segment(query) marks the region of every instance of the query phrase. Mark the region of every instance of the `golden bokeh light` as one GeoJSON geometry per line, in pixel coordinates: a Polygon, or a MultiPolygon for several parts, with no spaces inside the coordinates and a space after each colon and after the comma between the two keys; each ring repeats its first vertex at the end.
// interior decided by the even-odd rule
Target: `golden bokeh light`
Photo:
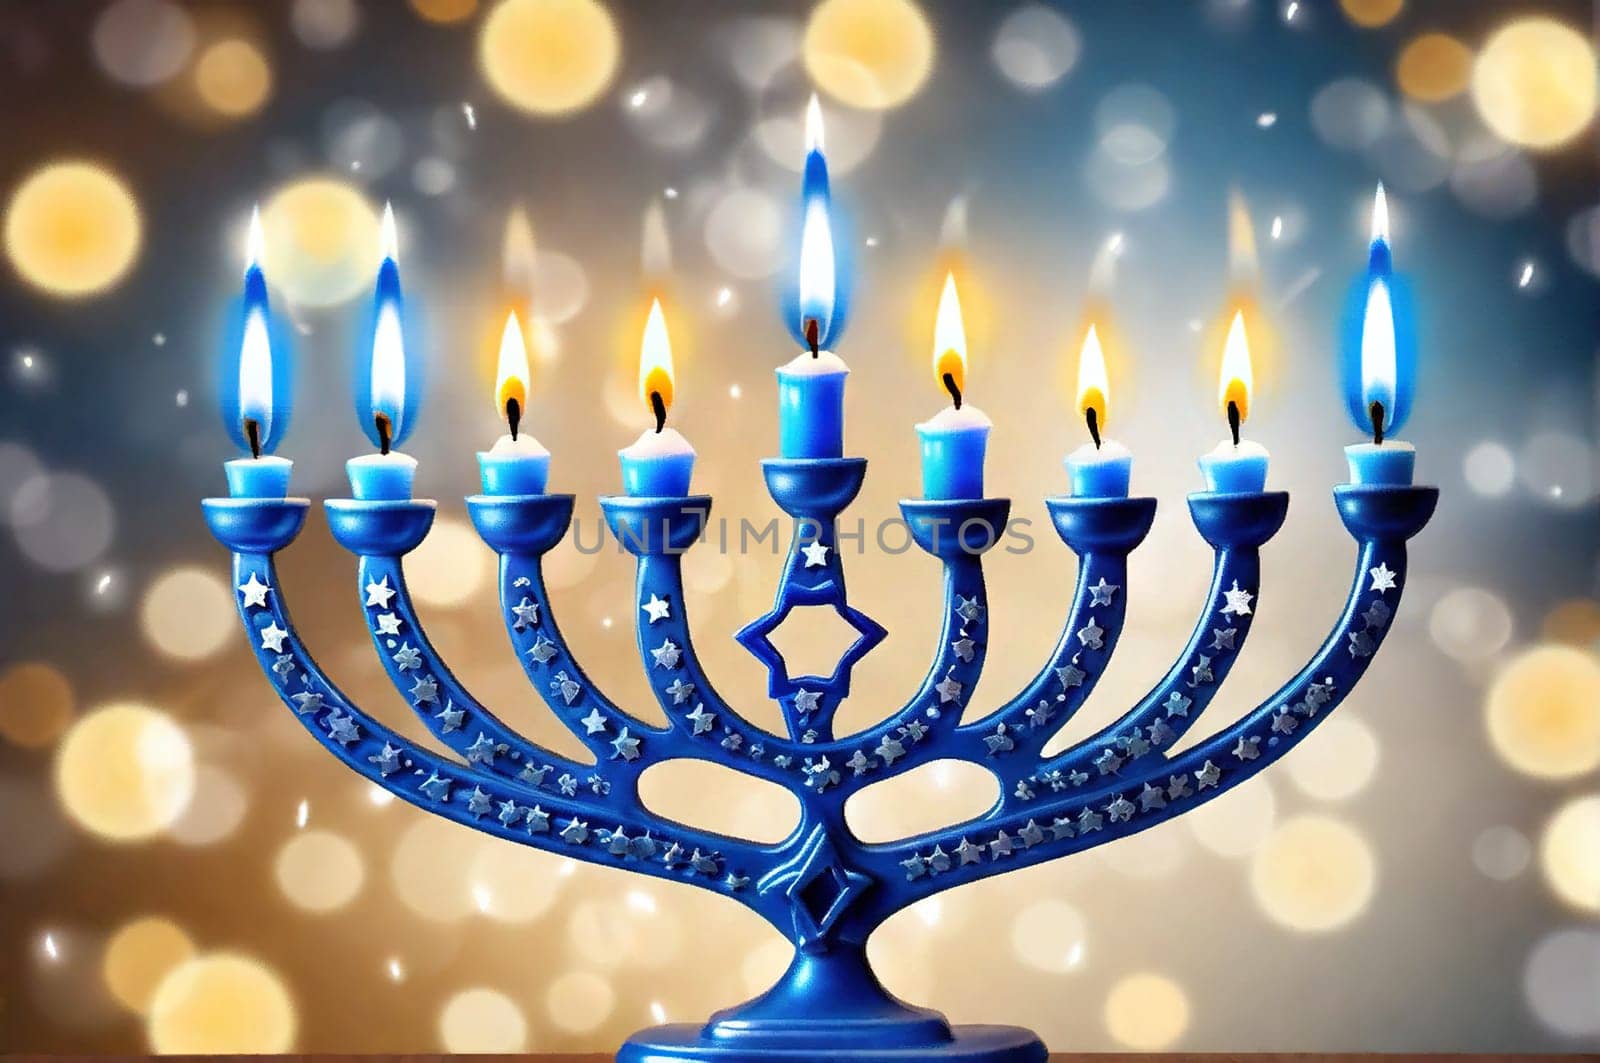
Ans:
{"type": "Polygon", "coordinates": [[[345,906],[359,893],[365,878],[365,865],[359,849],[346,838],[328,831],[310,830],[293,835],[280,849],[275,862],[276,880],[284,896],[297,907],[313,912],[329,912],[345,906]]]}
{"type": "Polygon", "coordinates": [[[1346,924],[1366,908],[1373,894],[1376,874],[1371,848],[1362,836],[1342,821],[1318,815],[1302,815],[1284,822],[1268,839],[1255,856],[1250,877],[1256,902],[1272,920],[1289,929],[1306,932],[1326,932],[1346,924]]]}
{"type": "Polygon", "coordinates": [[[1267,779],[1256,779],[1249,788],[1242,787],[1210,801],[1188,814],[1184,819],[1197,841],[1209,851],[1224,857],[1242,857],[1256,852],[1270,834],[1276,819],[1276,796],[1267,779]]]}
{"type": "Polygon", "coordinates": [[[1387,24],[1399,15],[1404,5],[1404,0],[1340,0],[1340,5],[1349,20],[1359,26],[1366,28],[1376,28],[1387,24]]]}
{"type": "Polygon", "coordinates": [[[59,670],[42,662],[23,662],[10,667],[0,674],[0,736],[19,747],[37,749],[50,745],[70,723],[74,712],[75,700],[71,683],[59,670]]]}
{"type": "Polygon", "coordinates": [[[1013,921],[1011,938],[1013,950],[1022,962],[1037,970],[1052,974],[1063,974],[1080,967],[1085,959],[1087,923],[1075,907],[1061,899],[1048,898],[1031,903],[1018,912],[1013,921]]]}
{"type": "Polygon", "coordinates": [[[1591,794],[1570,801],[1557,810],[1545,827],[1540,844],[1540,864],[1546,881],[1555,894],[1568,904],[1581,911],[1595,913],[1600,912],[1600,794],[1591,794]]]}
{"type": "Polygon", "coordinates": [[[1600,601],[1585,598],[1564,601],[1552,608],[1543,621],[1541,629],[1544,638],[1554,642],[1600,650],[1600,601]]]}
{"type": "Polygon", "coordinates": [[[1190,1019],[1190,1003],[1182,987],[1167,977],[1151,973],[1139,973],[1122,978],[1112,988],[1105,1003],[1104,1018],[1108,1031],[1119,1044],[1138,1051],[1155,1051],[1170,1047],[1185,1033],[1190,1019]]]}
{"type": "Polygon", "coordinates": [[[462,21],[472,16],[478,9],[478,0],[410,0],[410,5],[419,16],[428,21],[440,24],[448,24],[462,21]]]}
{"type": "Polygon", "coordinates": [[[1528,649],[1512,660],[1496,678],[1488,696],[1486,718],[1489,737],[1497,753],[1513,768],[1532,777],[1567,780],[1600,767],[1600,661],[1590,654],[1571,647],[1547,644],[1528,649]]]}
{"type": "Polygon", "coordinates": [[[1410,97],[1425,102],[1440,102],[1456,96],[1465,91],[1470,82],[1473,62],[1472,52],[1463,42],[1447,34],[1433,32],[1420,35],[1409,43],[1400,54],[1396,67],[1396,80],[1401,90],[1410,97]]]}
{"type": "Polygon", "coordinates": [[[811,12],[803,40],[802,52],[806,69],[818,86],[845,105],[874,111],[891,108],[907,101],[922,87],[931,72],[935,48],[933,32],[921,10],[910,0],[824,0],[811,12]]]}
{"type": "Polygon", "coordinates": [[[150,1001],[147,1024],[148,1043],[153,1051],[163,1054],[258,1054],[283,1053],[293,1047],[297,1023],[296,1011],[285,984],[276,972],[251,957],[234,953],[213,953],[197,957],[175,967],[160,983],[150,1001]]]}
{"type": "Polygon", "coordinates": [[[545,1001],[547,1014],[553,1025],[568,1033],[587,1033],[600,1027],[610,1015],[615,1003],[615,993],[609,981],[599,974],[586,971],[573,971],[561,975],[549,985],[545,1001]]]}
{"type": "Polygon", "coordinates": [[[147,640],[161,653],[180,660],[199,660],[209,657],[234,643],[234,593],[212,569],[197,566],[183,566],[167,571],[151,584],[143,598],[140,611],[141,628],[147,640]]]}
{"type": "Polygon", "coordinates": [[[420,602],[442,607],[457,607],[468,601],[483,586],[491,571],[492,554],[470,526],[458,519],[438,519],[425,540],[408,558],[405,565],[407,584],[414,597],[420,602]]]}
{"type": "Polygon", "coordinates": [[[494,843],[480,846],[468,868],[469,889],[479,913],[506,923],[529,923],[543,916],[556,902],[567,879],[556,873],[556,863],[547,855],[525,847],[494,843]]]}
{"type": "Polygon", "coordinates": [[[272,71],[265,57],[256,45],[244,39],[230,38],[214,42],[204,49],[195,64],[193,71],[195,89],[201,101],[216,114],[232,119],[245,117],[256,112],[267,102],[272,90],[272,71]]]}
{"type": "Polygon", "coordinates": [[[1537,150],[1547,150],[1566,145],[1589,125],[1595,114],[1597,98],[1596,53],[1592,44],[1581,32],[1547,17],[1525,17],[1512,21],[1491,36],[1478,55],[1471,77],[1472,96],[1481,117],[1493,132],[1511,144],[1537,150]]]}
{"type": "Polygon", "coordinates": [[[335,178],[313,177],[297,180],[280,188],[265,204],[262,215],[265,237],[263,265],[270,282],[284,291],[292,301],[310,306],[337,305],[370,288],[378,262],[380,222],[377,213],[358,188],[335,178]]]}
{"type": "Polygon", "coordinates": [[[60,161],[47,164],[31,172],[13,192],[5,212],[4,245],[14,267],[25,281],[50,294],[67,297],[81,297],[105,291],[121,280],[133,263],[141,247],[142,225],[138,204],[122,178],[95,163],[80,161],[60,161]]]}
{"type": "Polygon", "coordinates": [[[192,942],[182,928],[167,918],[147,916],[132,920],[119,928],[108,941],[101,963],[102,976],[108,990],[117,1001],[137,1014],[146,1014],[158,985],[172,970],[192,957],[195,950],[192,942]]]}
{"type": "Polygon", "coordinates": [[[1318,800],[1337,801],[1351,797],[1367,786],[1375,775],[1379,760],[1379,743],[1372,729],[1360,719],[1342,713],[1322,722],[1315,741],[1306,743],[1287,759],[1286,766],[1291,779],[1303,793],[1318,800]]]}
{"type": "Polygon", "coordinates": [[[439,1037],[445,1050],[454,1053],[511,1053],[525,1051],[528,1046],[528,1026],[522,1011],[515,1001],[503,993],[489,988],[477,987],[460,991],[449,999],[441,1011],[438,1022],[439,1037]]]}
{"type": "Polygon", "coordinates": [[[123,842],[147,839],[166,828],[184,811],[192,794],[196,774],[189,737],[164,713],[142,705],[122,702],[101,708],[79,719],[63,738],[55,760],[55,785],[59,801],[71,817],[84,828],[107,839],[123,842]]]}
{"type": "Polygon", "coordinates": [[[542,117],[569,114],[593,102],[608,86],[617,67],[621,48],[617,30],[608,11],[594,0],[506,0],[493,10],[482,26],[477,48],[481,68],[492,89],[510,105],[542,117]]]}

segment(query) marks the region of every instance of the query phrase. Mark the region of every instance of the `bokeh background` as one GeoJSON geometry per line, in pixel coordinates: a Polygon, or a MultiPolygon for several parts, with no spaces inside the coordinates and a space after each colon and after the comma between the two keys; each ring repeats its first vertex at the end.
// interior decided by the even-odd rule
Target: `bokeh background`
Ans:
{"type": "MultiPolygon", "coordinates": [[[[537,366],[528,424],[554,452],[553,488],[576,491],[592,543],[597,495],[617,488],[614,452],[648,423],[631,381],[647,276],[666,277],[680,379],[674,422],[700,449],[697,481],[728,515],[771,518],[755,460],[775,450],[773,367],[791,357],[776,278],[791,255],[804,101],[818,91],[856,278],[847,446],[874,462],[857,514],[876,522],[917,487],[914,425],[944,402],[927,369],[938,261],[960,248],[973,356],[968,393],[995,418],[989,481],[1037,523],[1083,433],[1067,389],[1095,259],[1114,263],[1113,431],[1136,452],[1135,488],[1163,501],[1130,583],[1130,629],[1104,684],[1068,738],[1112,720],[1178,652],[1205,592],[1208,555],[1183,514],[1197,456],[1224,432],[1214,407],[1215,325],[1229,290],[1228,197],[1236,189],[1258,246],[1262,319],[1251,435],[1273,450],[1272,482],[1296,494],[1288,526],[1267,551],[1257,633],[1216,713],[1220,721],[1273,691],[1319,642],[1344,598],[1352,552],[1328,500],[1351,441],[1335,371],[1339,310],[1362,264],[1374,182],[1389,185],[1397,260],[1416,288],[1423,356],[1410,437],[1443,502],[1420,541],[1399,625],[1364,686],[1312,741],[1252,786],[1126,843],[933,898],[884,927],[871,951],[890,988],[957,1018],[1033,1025],[1055,1049],[1554,1050],[1600,1048],[1600,637],[1596,354],[1600,325],[1594,10],[1558,0],[1215,0],[1050,4],[876,0],[628,5],[587,0],[15,3],[0,3],[0,375],[0,1047],[29,1051],[602,1049],[652,1020],[691,1019],[765,988],[785,963],[785,947],[752,917],[709,896],[488,841],[388,799],[317,750],[261,681],[235,623],[227,562],[198,519],[230,453],[215,401],[223,307],[236,292],[250,207],[262,204],[272,296],[296,333],[297,408],[281,453],[295,459],[295,493],[343,494],[342,459],[365,449],[349,391],[384,200],[394,201],[409,300],[426,321],[419,491],[442,499],[439,525],[409,567],[437,644],[486,701],[559,749],[573,749],[529,692],[498,631],[490,558],[463,518],[477,450],[498,434],[489,374],[507,305],[529,316],[537,366]]],[[[345,688],[414,735],[363,638],[351,566],[317,517],[283,562],[285,591],[310,643],[345,688]]],[[[860,669],[846,720],[862,723],[900,702],[936,633],[938,573],[924,556],[852,558],[853,597],[895,633],[860,669]]],[[[1046,533],[1030,555],[992,558],[993,654],[977,708],[1018,687],[1046,656],[1071,588],[1072,558],[1046,533]]],[[[613,695],[643,704],[625,557],[561,549],[549,566],[563,627],[613,695]]],[[[775,558],[690,553],[688,590],[708,663],[746,704],[761,701],[763,671],[727,636],[769,603],[775,558]]],[[[861,834],[887,839],[984,808],[994,788],[982,770],[946,763],[865,793],[850,814],[861,834]]],[[[660,807],[709,826],[773,837],[793,821],[789,799],[752,784],[681,772],[654,785],[660,807]]],[[[802,656],[834,645],[824,631],[788,646],[802,656]]]]}

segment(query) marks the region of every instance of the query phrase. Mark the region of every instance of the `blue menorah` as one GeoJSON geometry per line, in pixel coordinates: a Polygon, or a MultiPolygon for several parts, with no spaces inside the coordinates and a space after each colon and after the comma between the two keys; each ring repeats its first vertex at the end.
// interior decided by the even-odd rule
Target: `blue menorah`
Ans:
{"type": "Polygon", "coordinates": [[[436,507],[427,501],[327,501],[334,537],[358,558],[358,589],[377,652],[400,695],[454,758],[437,755],[394,733],[340,692],[307,653],[287,613],[273,559],[302,529],[308,499],[217,498],[203,502],[210,529],[233,554],[242,618],[267,678],[306,729],[347,766],[405,801],[473,829],[543,850],[710,890],[754,910],[795,945],[794,961],[773,989],[700,1025],[669,1025],[641,1032],[620,1048],[619,1060],[937,1059],[1038,1061],[1045,1049],[1031,1031],[1004,1026],[951,1027],[939,1013],[902,1003],[882,989],[864,958],[867,937],[891,914],[940,891],[1092,848],[1177,817],[1239,785],[1292,750],[1356,685],[1389,630],[1406,578],[1406,542],[1428,522],[1438,495],[1433,488],[1360,484],[1335,487],[1336,509],[1358,546],[1353,588],[1327,642],[1275,695],[1208,739],[1174,753],[1226,678],[1252,627],[1260,581],[1259,551],[1284,521],[1286,493],[1196,494],[1188,499],[1195,527],[1214,550],[1213,579],[1189,643],[1159,684],[1114,723],[1056,756],[1043,756],[1045,745],[1082,706],[1105,668],[1124,624],[1128,556],[1151,528],[1155,499],[1046,499],[1053,526],[1080,562],[1070,610],[1050,659],[1021,691],[981,717],[967,710],[990,643],[981,554],[1001,537],[1009,501],[903,501],[902,512],[916,542],[943,565],[945,612],[932,667],[910,700],[880,723],[841,738],[832,725],[855,664],[886,632],[848,602],[834,523],[863,485],[865,459],[766,460],[768,491],[796,522],[772,610],[736,635],[766,666],[788,733],[758,727],[719,694],[699,662],[686,617],[680,558],[699,539],[712,499],[611,497],[600,500],[613,534],[637,559],[637,647],[668,725],[654,726],[606,697],[563,641],[541,573],[541,559],[569,530],[572,495],[476,496],[466,501],[479,534],[500,557],[500,601],[511,643],[533,686],[594,758],[589,764],[552,753],[514,731],[469,694],[430,645],[408,593],[401,559],[427,536],[436,507]],[[710,761],[785,786],[801,803],[799,826],[773,846],[693,828],[645,808],[637,784],[647,766],[682,758],[710,761]],[[993,772],[1002,795],[986,813],[935,831],[885,844],[864,844],[847,827],[843,807],[854,792],[938,759],[961,759],[993,772]],[[830,676],[791,676],[768,636],[797,605],[831,606],[858,634],[830,676]]]}

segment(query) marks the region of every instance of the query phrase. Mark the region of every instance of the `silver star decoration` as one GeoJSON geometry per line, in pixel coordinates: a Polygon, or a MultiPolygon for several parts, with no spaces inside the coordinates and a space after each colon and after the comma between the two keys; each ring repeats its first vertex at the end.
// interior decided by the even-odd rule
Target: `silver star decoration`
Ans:
{"type": "Polygon", "coordinates": [[[795,710],[799,715],[804,716],[816,711],[820,706],[821,692],[802,689],[796,692],[794,696],[794,704],[795,710]]]}
{"type": "Polygon", "coordinates": [[[1135,759],[1149,752],[1150,745],[1136,730],[1132,735],[1123,739],[1124,751],[1129,759],[1135,759]]]}
{"type": "Polygon", "coordinates": [[[275,659],[270,669],[278,676],[286,680],[295,671],[295,657],[291,654],[280,654],[275,659]]]}
{"type": "Polygon", "coordinates": [[[973,640],[967,637],[963,637],[951,643],[952,650],[960,661],[970,663],[974,659],[976,645],[973,640]]]}
{"type": "Polygon", "coordinates": [[[383,749],[379,753],[367,758],[368,762],[377,766],[381,776],[385,777],[397,770],[402,766],[401,752],[385,742],[383,749]]]}
{"type": "Polygon", "coordinates": [[[669,869],[677,867],[684,860],[682,848],[678,843],[674,842],[669,844],[663,853],[662,862],[669,869]]]}
{"type": "Polygon", "coordinates": [[[724,737],[719,744],[723,748],[730,751],[736,751],[743,745],[743,737],[729,728],[724,727],[724,737]]]}
{"type": "Polygon", "coordinates": [[[751,745],[747,751],[748,755],[753,759],[759,760],[764,756],[765,752],[764,745],[758,742],[751,745]]]}
{"type": "Polygon", "coordinates": [[[534,788],[542,787],[545,778],[554,768],[548,764],[538,768],[529,761],[518,775],[518,780],[534,788]]]}
{"type": "Polygon", "coordinates": [[[625,834],[623,827],[619,825],[616,829],[608,834],[604,840],[608,851],[611,855],[626,856],[630,854],[632,840],[625,834]]]}
{"type": "Polygon", "coordinates": [[[1370,658],[1376,650],[1376,643],[1367,631],[1361,631],[1348,634],[1349,644],[1348,649],[1353,658],[1370,658]]]}
{"type": "Polygon", "coordinates": [[[669,639],[664,639],[660,646],[650,651],[657,667],[672,669],[678,667],[680,660],[681,652],[678,646],[669,639]]]}
{"type": "Polygon", "coordinates": [[[1297,728],[1298,722],[1288,710],[1284,709],[1274,716],[1271,726],[1271,731],[1276,734],[1289,735],[1297,728]]]}
{"type": "Polygon", "coordinates": [[[1102,575],[1097,584],[1088,588],[1092,596],[1091,606],[1110,606],[1114,595],[1120,589],[1120,585],[1109,584],[1102,575]]]}
{"type": "Polygon", "coordinates": [[[496,743],[481,731],[474,741],[465,749],[465,756],[469,763],[481,763],[487,765],[492,765],[497,751],[496,743]]]}
{"type": "Polygon", "coordinates": [[[673,705],[686,704],[692,696],[695,689],[694,684],[687,682],[680,676],[675,678],[673,682],[666,687],[666,693],[671,696],[673,705]]]}
{"type": "Polygon", "coordinates": [[[442,724],[441,733],[450,733],[460,728],[464,720],[465,712],[454,707],[452,702],[447,701],[442,710],[434,715],[434,719],[440,720],[442,724]]]}
{"type": "Polygon", "coordinates": [[[521,811],[514,800],[508,799],[500,803],[497,818],[503,827],[509,828],[521,815],[521,811]]]}
{"type": "Polygon", "coordinates": [[[419,789],[423,794],[431,799],[442,803],[449,801],[452,781],[440,776],[435,772],[430,772],[429,777],[419,785],[419,789]]]}
{"type": "Polygon", "coordinates": [[[358,728],[350,715],[342,715],[336,707],[325,721],[331,739],[346,747],[351,743],[360,739],[360,733],[358,728]]]}
{"type": "Polygon", "coordinates": [[[841,778],[838,771],[832,769],[828,757],[818,757],[815,763],[808,757],[802,769],[805,776],[805,785],[819,793],[823,792],[831,785],[837,784],[841,778]]]}
{"type": "Polygon", "coordinates": [[[1392,616],[1392,610],[1381,600],[1375,599],[1369,607],[1362,615],[1364,621],[1369,628],[1379,629],[1385,627],[1392,616]]]}
{"type": "Polygon", "coordinates": [[[1106,810],[1112,822],[1125,822],[1131,819],[1136,810],[1135,805],[1120,794],[1115,800],[1106,806],[1106,810]]]}
{"type": "Polygon", "coordinates": [[[1087,624],[1076,632],[1076,636],[1082,645],[1087,649],[1098,650],[1103,648],[1104,642],[1103,638],[1104,629],[1099,626],[1095,618],[1091,616],[1087,624]]]}
{"type": "Polygon", "coordinates": [[[375,607],[387,609],[396,592],[388,584],[388,577],[386,574],[382,580],[376,583],[369,581],[365,589],[367,597],[365,603],[365,607],[375,607]]]}
{"type": "Polygon", "coordinates": [[[748,876],[740,876],[729,872],[724,881],[730,891],[736,892],[748,885],[749,881],[748,876]]]}
{"type": "Polygon", "coordinates": [[[1098,770],[1100,775],[1114,774],[1119,771],[1123,764],[1123,760],[1112,748],[1107,748],[1092,762],[1098,770]]]}
{"type": "Polygon", "coordinates": [[[983,738],[988,755],[994,755],[1015,749],[1015,742],[1007,733],[1007,725],[1002,722],[997,724],[995,732],[983,738]]]}
{"type": "Polygon", "coordinates": [[[419,650],[407,643],[403,645],[391,658],[402,673],[420,668],[421,662],[421,654],[419,650]]]}
{"type": "Polygon", "coordinates": [[[716,853],[703,854],[696,848],[691,854],[689,861],[692,870],[696,872],[709,875],[716,874],[718,870],[716,853]]]}
{"type": "Polygon", "coordinates": [[[612,759],[622,759],[626,761],[632,761],[639,757],[640,740],[630,735],[628,727],[623,727],[617,737],[610,743],[613,751],[612,759]]]}
{"type": "Polygon", "coordinates": [[[554,642],[540,635],[532,647],[527,651],[528,655],[541,665],[546,664],[558,654],[554,642]]]}
{"type": "Polygon", "coordinates": [[[376,615],[375,621],[377,633],[381,635],[392,636],[400,634],[402,621],[396,614],[388,612],[376,615]]]}
{"type": "Polygon", "coordinates": [[[1036,794],[1029,779],[1023,779],[1018,781],[1013,792],[1016,797],[1021,800],[1030,801],[1034,799],[1036,794]]]}
{"type": "Polygon", "coordinates": [[[1186,776],[1180,775],[1170,775],[1167,789],[1168,797],[1173,800],[1177,800],[1192,795],[1192,790],[1186,776]]]}
{"type": "Polygon", "coordinates": [[[269,585],[258,580],[257,576],[253,571],[246,583],[237,588],[242,593],[245,607],[265,607],[267,594],[270,589],[269,585]]]}
{"type": "Polygon", "coordinates": [[[480,818],[489,812],[492,806],[491,796],[475,785],[472,792],[468,798],[468,812],[476,818],[480,818]]]}
{"type": "Polygon", "coordinates": [[[598,708],[591,708],[590,713],[580,721],[585,728],[587,736],[602,733],[607,729],[607,720],[600,712],[598,708]]]}
{"type": "Polygon", "coordinates": [[[1158,747],[1164,745],[1172,741],[1176,736],[1174,730],[1162,720],[1158,720],[1148,728],[1150,745],[1158,747]]]}
{"type": "Polygon", "coordinates": [[[513,606],[511,610],[514,616],[513,629],[517,631],[522,631],[531,626],[537,625],[539,606],[527,596],[524,596],[519,603],[513,606]]]}
{"type": "Polygon", "coordinates": [[[968,839],[963,838],[954,851],[954,855],[958,858],[958,866],[981,862],[982,854],[982,848],[974,844],[968,839]]]}
{"type": "Polygon", "coordinates": [[[926,735],[928,728],[919,721],[913,720],[898,728],[897,732],[900,736],[913,743],[920,741],[926,735]]]}
{"type": "Polygon", "coordinates": [[[1025,847],[1031,847],[1044,841],[1044,831],[1035,820],[1031,819],[1018,831],[1018,837],[1025,847]]]}
{"type": "Polygon", "coordinates": [[[942,873],[949,870],[952,865],[950,856],[937,844],[930,854],[924,859],[931,871],[935,873],[942,873]]]}
{"type": "Polygon", "coordinates": [[[284,641],[290,633],[276,624],[275,620],[268,626],[260,630],[261,647],[276,653],[282,653],[284,641]]]}
{"type": "Polygon", "coordinates": [[[550,828],[550,816],[542,807],[536,806],[527,810],[523,824],[529,833],[548,833],[550,828]]]}
{"type": "Polygon", "coordinates": [[[1213,640],[1210,648],[1215,651],[1235,651],[1237,628],[1227,628],[1225,629],[1213,629],[1213,640]]]}
{"type": "Polygon", "coordinates": [[[419,706],[423,704],[437,702],[438,684],[431,676],[420,676],[410,690],[410,696],[414,703],[419,706]]]}
{"type": "Polygon", "coordinates": [[[571,797],[576,795],[579,783],[578,779],[570,773],[564,773],[557,779],[557,785],[560,792],[563,796],[571,797]]]}
{"type": "Polygon", "coordinates": [[[634,839],[631,847],[632,851],[630,855],[640,859],[648,859],[654,855],[657,850],[657,844],[647,830],[644,835],[634,839]]]}
{"type": "Polygon", "coordinates": [[[1396,588],[1396,573],[1389,569],[1384,561],[1378,566],[1370,569],[1371,582],[1369,589],[1374,592],[1381,594],[1396,588]]]}
{"type": "Polygon", "coordinates": [[[962,684],[951,675],[947,675],[935,685],[935,689],[938,694],[940,704],[957,701],[962,693],[962,684]]]}
{"type": "Polygon", "coordinates": [[[829,546],[815,541],[801,548],[801,553],[805,555],[804,567],[825,567],[829,546]]]}
{"type": "Polygon", "coordinates": [[[1002,857],[1012,855],[1014,850],[1014,846],[1011,838],[1006,831],[1002,830],[997,833],[994,841],[987,845],[991,852],[991,859],[997,860],[1002,857]]]}
{"type": "Polygon", "coordinates": [[[977,596],[967,597],[957,595],[958,603],[955,609],[956,613],[967,623],[975,623],[980,621],[985,617],[986,607],[980,603],[977,596]]]}
{"type": "Polygon", "coordinates": [[[884,761],[885,766],[892,765],[893,761],[904,755],[905,750],[902,742],[886,734],[874,750],[875,754],[884,761]]]}
{"type": "Polygon", "coordinates": [[[1164,702],[1167,718],[1182,717],[1187,717],[1189,708],[1193,704],[1191,699],[1177,691],[1172,691],[1164,702]]]}
{"type": "Polygon", "coordinates": [[[1048,785],[1053,792],[1061,792],[1067,788],[1067,781],[1063,771],[1052,769],[1041,772],[1040,780],[1048,785]]]}
{"type": "Polygon", "coordinates": [[[1252,593],[1239,587],[1238,581],[1234,579],[1231,589],[1224,591],[1225,604],[1221,611],[1223,615],[1233,615],[1240,616],[1247,615],[1252,612],[1251,603],[1253,597],[1252,593]]]}
{"type": "Polygon", "coordinates": [[[926,871],[926,866],[922,856],[913,853],[909,858],[899,862],[900,866],[906,870],[906,880],[911,881],[922,877],[926,871]]]}
{"type": "Polygon", "coordinates": [[[1086,678],[1086,673],[1081,669],[1070,663],[1055,669],[1055,673],[1062,684],[1063,690],[1080,687],[1086,678]]]}
{"type": "Polygon", "coordinates": [[[1068,778],[1069,782],[1075,787],[1081,786],[1085,783],[1089,781],[1090,776],[1085,772],[1079,769],[1074,769],[1069,773],[1068,778]]]}
{"type": "Polygon", "coordinates": [[[582,845],[587,841],[589,834],[588,824],[573,817],[559,833],[561,839],[570,844],[582,845]]]}
{"type": "Polygon", "coordinates": [[[1197,664],[1191,670],[1192,677],[1188,684],[1193,688],[1203,683],[1210,683],[1214,681],[1214,675],[1211,668],[1212,658],[1200,654],[1197,664]]]}
{"type": "Polygon", "coordinates": [[[1220,781],[1221,771],[1209,758],[1195,775],[1200,790],[1210,787],[1216,787],[1220,781]]]}
{"type": "Polygon", "coordinates": [[[844,765],[851,769],[854,776],[859,777],[875,766],[875,762],[862,750],[856,749],[844,765]]]}
{"type": "Polygon", "coordinates": [[[320,711],[324,706],[324,699],[322,693],[311,691],[307,691],[291,695],[291,700],[295,702],[295,710],[297,714],[303,715],[320,711]]]}
{"type": "Polygon", "coordinates": [[[580,685],[572,679],[565,671],[561,671],[550,681],[550,689],[561,696],[565,705],[571,706],[582,691],[580,685]]]}
{"type": "Polygon", "coordinates": [[[1141,811],[1148,811],[1157,810],[1165,807],[1167,803],[1167,794],[1160,788],[1147,782],[1139,795],[1141,811]]]}
{"type": "Polygon", "coordinates": [[[1101,814],[1085,806],[1081,811],[1078,818],[1078,829],[1080,833],[1086,833],[1103,829],[1104,818],[1101,814]]]}
{"type": "Polygon", "coordinates": [[[1063,840],[1072,838],[1076,833],[1069,817],[1055,817],[1050,825],[1051,840],[1063,840]]]}
{"type": "Polygon", "coordinates": [[[686,715],[686,719],[690,721],[692,726],[692,735],[700,735],[712,730],[715,725],[715,714],[707,712],[703,703],[695,706],[694,710],[686,715]]]}
{"type": "Polygon", "coordinates": [[[666,618],[670,615],[670,603],[652,593],[649,600],[641,604],[641,610],[646,613],[650,624],[666,618]]]}
{"type": "Polygon", "coordinates": [[[1320,706],[1329,702],[1332,698],[1334,691],[1334,681],[1330,677],[1321,683],[1313,682],[1308,688],[1305,696],[1308,703],[1320,706]]]}
{"type": "Polygon", "coordinates": [[[1025,714],[1029,721],[1030,727],[1036,729],[1047,725],[1053,716],[1053,710],[1048,700],[1042,700],[1035,706],[1027,710],[1025,714]]]}

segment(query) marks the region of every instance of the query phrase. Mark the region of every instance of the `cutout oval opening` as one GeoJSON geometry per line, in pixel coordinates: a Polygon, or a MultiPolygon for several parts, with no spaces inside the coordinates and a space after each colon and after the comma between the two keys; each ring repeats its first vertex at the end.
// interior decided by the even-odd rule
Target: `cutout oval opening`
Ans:
{"type": "Polygon", "coordinates": [[[999,781],[987,768],[968,762],[948,759],[926,763],[906,773],[869,786],[848,797],[844,809],[847,826],[863,843],[873,844],[890,843],[917,834],[944,828],[987,812],[1000,798],[999,781]]]}
{"type": "Polygon", "coordinates": [[[639,779],[639,799],[648,810],[689,827],[742,838],[758,844],[776,844],[793,832],[800,822],[801,805],[795,795],[779,785],[710,761],[679,757],[649,766],[639,779]]]}

